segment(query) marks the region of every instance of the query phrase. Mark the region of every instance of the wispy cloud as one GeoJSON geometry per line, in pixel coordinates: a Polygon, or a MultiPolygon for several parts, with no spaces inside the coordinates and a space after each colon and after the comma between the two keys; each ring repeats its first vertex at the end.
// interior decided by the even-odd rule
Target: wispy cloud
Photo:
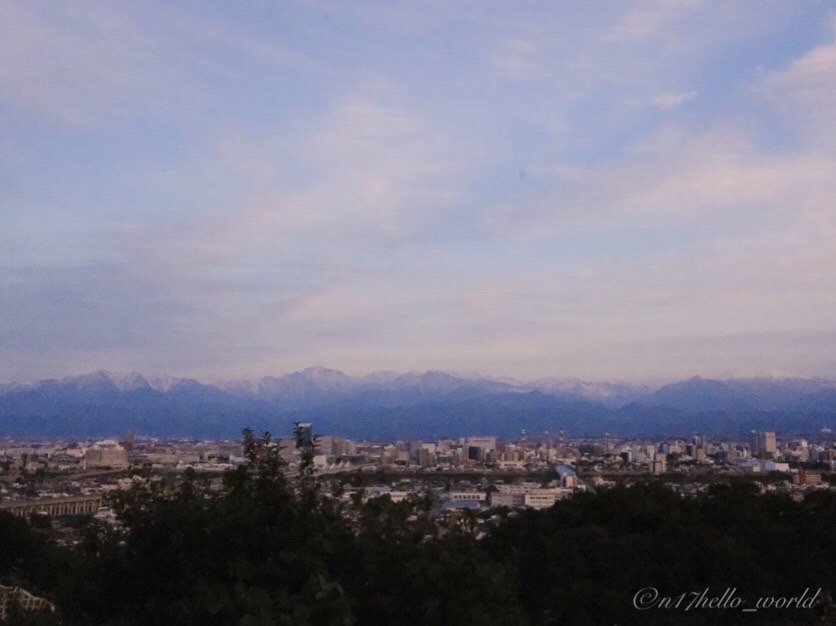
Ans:
{"type": "Polygon", "coordinates": [[[674,93],[666,92],[656,94],[653,98],[653,102],[659,109],[667,110],[675,108],[695,98],[698,93],[695,91],[674,93]]]}
{"type": "Polygon", "coordinates": [[[295,7],[136,5],[5,3],[0,9],[0,295],[0,336],[5,358],[0,377],[23,379],[105,367],[213,377],[273,373],[321,362],[354,372],[440,367],[524,376],[646,377],[770,370],[836,375],[830,350],[836,285],[836,219],[830,203],[836,191],[833,15],[818,5],[645,2],[611,4],[606,12],[579,5],[434,3],[430,7],[317,2],[295,7]]]}
{"type": "Polygon", "coordinates": [[[49,7],[22,2],[9,2],[1,7],[0,32],[0,99],[15,108],[19,114],[39,113],[52,123],[74,127],[112,125],[162,116],[162,121],[181,121],[197,114],[203,115],[207,107],[218,107],[228,96],[219,87],[218,80],[231,89],[235,86],[237,67],[230,59],[237,57],[277,69],[294,68],[310,72],[316,65],[303,55],[292,52],[275,43],[245,34],[233,26],[186,13],[173,5],[160,12],[85,2],[49,7]]]}

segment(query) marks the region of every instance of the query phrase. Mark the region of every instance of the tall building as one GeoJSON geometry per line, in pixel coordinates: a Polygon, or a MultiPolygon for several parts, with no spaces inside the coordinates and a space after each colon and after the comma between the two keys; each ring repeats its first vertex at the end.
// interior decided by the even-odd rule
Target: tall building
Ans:
{"type": "Polygon", "coordinates": [[[296,447],[298,448],[313,449],[314,445],[314,438],[312,424],[308,422],[295,422],[295,431],[296,447]]]}
{"type": "Polygon", "coordinates": [[[86,450],[83,464],[86,469],[102,468],[119,469],[126,469],[129,465],[127,451],[115,441],[111,440],[105,440],[97,443],[86,450]]]}
{"type": "Polygon", "coordinates": [[[653,461],[650,462],[651,473],[656,474],[662,474],[666,472],[666,455],[660,454],[655,457],[653,461]]]}
{"type": "Polygon", "coordinates": [[[466,453],[468,459],[478,461],[485,461],[490,453],[496,450],[497,446],[497,438],[494,436],[469,436],[466,440],[466,453]]]}
{"type": "Polygon", "coordinates": [[[357,454],[357,446],[352,440],[334,436],[323,436],[316,439],[316,451],[324,455],[337,457],[354,456],[357,454]]]}
{"type": "Polygon", "coordinates": [[[751,431],[750,447],[752,456],[763,458],[771,458],[775,456],[777,449],[776,437],[775,433],[769,431],[759,432],[751,431]]]}
{"type": "Polygon", "coordinates": [[[467,445],[470,447],[477,447],[481,449],[485,452],[487,452],[495,450],[497,446],[497,438],[494,436],[471,436],[467,438],[467,445]]]}

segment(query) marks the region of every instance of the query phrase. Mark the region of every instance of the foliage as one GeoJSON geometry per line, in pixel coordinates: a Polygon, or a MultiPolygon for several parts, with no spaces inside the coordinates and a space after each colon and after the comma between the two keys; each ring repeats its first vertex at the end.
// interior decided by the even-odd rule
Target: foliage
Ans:
{"type": "MultiPolygon", "coordinates": [[[[741,614],[724,611],[685,613],[635,611],[631,599],[640,588],[654,585],[669,596],[708,588],[718,594],[734,586],[739,596],[796,595],[806,587],[823,589],[826,600],[836,586],[836,496],[830,491],[814,491],[799,503],[783,495],[760,495],[750,483],[714,485],[700,498],[685,498],[659,485],[641,484],[578,495],[547,510],[506,515],[484,540],[475,540],[472,530],[486,521],[463,512],[459,523],[447,527],[434,520],[432,498],[416,497],[395,504],[387,497],[355,501],[360,513],[349,516],[337,500],[319,492],[313,473],[304,468],[296,478],[288,478],[278,443],[267,432],[259,436],[245,430],[243,444],[246,462],[225,475],[222,486],[215,486],[188,472],[176,485],[141,480],[119,496],[115,506],[123,527],[118,531],[90,522],[81,549],[58,549],[21,520],[0,513],[0,578],[52,600],[60,609],[60,616],[29,616],[30,622],[62,619],[64,624],[148,625],[281,624],[305,625],[390,624],[668,624],[736,623],[741,614]]],[[[792,611],[793,623],[830,620],[824,606],[814,611],[792,611]]],[[[787,612],[768,617],[787,624],[787,612]]]]}
{"type": "MultiPolygon", "coordinates": [[[[832,535],[836,512],[836,498],[831,492],[816,492],[799,504],[786,496],[757,494],[757,489],[745,483],[731,486],[715,485],[704,498],[685,498],[659,485],[640,484],[629,488],[620,487],[577,496],[544,512],[527,511],[499,526],[485,545],[496,558],[511,558],[516,572],[517,595],[531,623],[735,623],[741,613],[717,611],[687,613],[637,612],[632,603],[635,592],[646,587],[658,587],[663,594],[676,595],[708,589],[720,596],[728,588],[736,588],[738,595],[754,603],[759,596],[796,596],[806,588],[833,590],[836,543],[832,535]]],[[[823,607],[818,611],[790,611],[792,623],[821,620],[823,607]]],[[[777,613],[772,618],[784,623],[789,615],[777,613]]]]}

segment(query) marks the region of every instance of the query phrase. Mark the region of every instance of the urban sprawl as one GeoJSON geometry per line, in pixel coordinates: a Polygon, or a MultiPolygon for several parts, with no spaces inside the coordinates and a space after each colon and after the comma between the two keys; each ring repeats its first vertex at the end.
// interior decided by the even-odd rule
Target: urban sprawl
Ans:
{"type": "MultiPolygon", "coordinates": [[[[339,489],[322,489],[352,504],[383,496],[396,503],[415,497],[430,497],[434,511],[485,510],[499,507],[543,509],[579,491],[593,490],[611,484],[641,480],[658,480],[686,495],[696,495],[713,482],[749,479],[763,490],[787,491],[800,497],[805,490],[833,488],[836,471],[836,440],[828,428],[811,438],[779,437],[773,432],[752,432],[746,441],[714,440],[699,436],[659,441],[620,439],[611,435],[600,438],[574,438],[563,432],[550,436],[528,438],[523,431],[515,441],[504,441],[492,436],[472,436],[434,441],[365,442],[334,436],[313,437],[313,473],[324,486],[341,485],[339,489]]],[[[117,523],[108,497],[141,481],[158,480],[190,471],[219,479],[223,472],[244,463],[241,441],[167,440],[136,437],[129,433],[119,440],[59,442],[0,441],[0,509],[24,516],[49,515],[60,530],[62,518],[90,514],[103,521],[117,523]]],[[[302,455],[290,439],[278,442],[289,478],[296,476],[302,455]]],[[[301,429],[310,432],[311,426],[303,423],[301,429]]],[[[73,527],[67,525],[68,539],[73,527]]]]}

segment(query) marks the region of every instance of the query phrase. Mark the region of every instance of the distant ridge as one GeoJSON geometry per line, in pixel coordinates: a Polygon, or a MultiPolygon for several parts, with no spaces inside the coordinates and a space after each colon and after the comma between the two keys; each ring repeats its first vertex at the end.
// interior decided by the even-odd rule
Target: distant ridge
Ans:
{"type": "Polygon", "coordinates": [[[697,377],[656,388],[617,382],[589,382],[578,379],[544,378],[528,382],[435,370],[404,373],[386,372],[357,377],[319,366],[283,375],[206,384],[193,379],[103,371],[28,384],[9,383],[0,386],[0,436],[78,436],[117,435],[129,429],[142,434],[165,436],[237,436],[245,425],[285,434],[294,419],[315,420],[317,431],[362,438],[400,438],[458,436],[479,432],[513,437],[524,427],[531,434],[564,430],[577,434],[686,434],[738,431],[762,427],[783,431],[814,432],[825,426],[836,427],[836,382],[824,379],[770,378],[714,380],[697,377]]]}

